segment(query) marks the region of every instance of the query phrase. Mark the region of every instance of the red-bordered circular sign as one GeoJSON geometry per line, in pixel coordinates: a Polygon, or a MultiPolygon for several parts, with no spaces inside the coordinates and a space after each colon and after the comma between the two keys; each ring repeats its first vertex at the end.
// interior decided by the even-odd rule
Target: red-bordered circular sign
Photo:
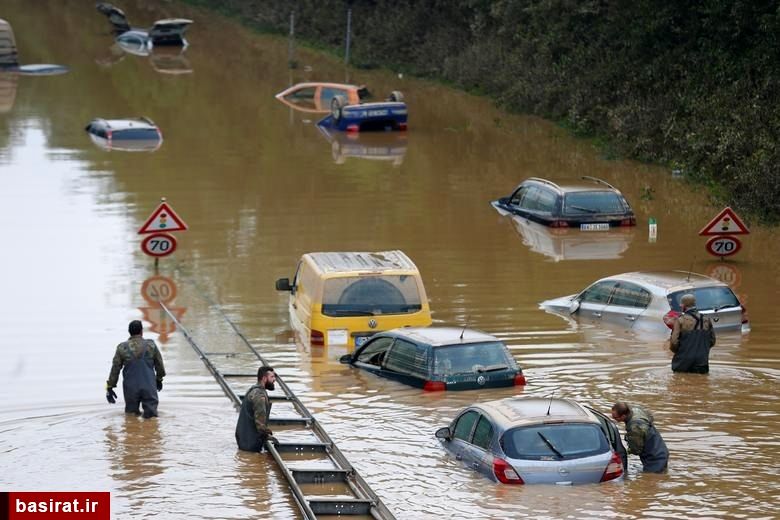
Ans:
{"type": "Polygon", "coordinates": [[[706,248],[709,253],[715,256],[723,257],[732,255],[738,252],[741,248],[741,242],[735,236],[723,235],[721,236],[715,236],[709,239],[706,244],[706,248]]]}
{"type": "Polygon", "coordinates": [[[142,285],[141,292],[144,299],[151,304],[161,303],[168,304],[176,298],[177,294],[177,286],[170,278],[159,275],[155,275],[145,280],[142,285]]]}
{"type": "Polygon", "coordinates": [[[722,282],[728,284],[733,290],[740,286],[742,276],[740,271],[734,264],[723,262],[712,263],[705,271],[705,274],[722,282]]]}
{"type": "Polygon", "coordinates": [[[177,244],[175,239],[173,236],[163,233],[156,233],[148,236],[144,239],[141,245],[142,251],[148,255],[156,257],[161,257],[169,255],[175,251],[177,244]]]}

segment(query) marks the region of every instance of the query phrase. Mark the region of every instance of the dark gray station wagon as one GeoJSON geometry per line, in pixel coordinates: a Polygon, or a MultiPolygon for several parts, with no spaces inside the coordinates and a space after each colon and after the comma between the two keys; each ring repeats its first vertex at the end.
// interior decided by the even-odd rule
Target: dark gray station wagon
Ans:
{"type": "Polygon", "coordinates": [[[451,390],[461,390],[526,385],[525,377],[506,345],[494,336],[475,330],[450,327],[425,327],[419,328],[407,327],[378,333],[351,354],[343,356],[339,361],[381,376],[430,391],[451,390]]]}

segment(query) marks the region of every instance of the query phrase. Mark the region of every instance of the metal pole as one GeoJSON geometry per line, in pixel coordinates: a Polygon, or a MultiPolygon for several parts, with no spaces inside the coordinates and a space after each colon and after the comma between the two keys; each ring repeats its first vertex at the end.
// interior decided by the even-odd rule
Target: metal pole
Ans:
{"type": "Polygon", "coordinates": [[[352,10],[350,6],[347,11],[347,25],[346,32],[345,55],[345,64],[349,63],[350,48],[351,42],[351,22],[352,10]]]}
{"type": "Polygon", "coordinates": [[[295,49],[294,43],[295,29],[295,18],[294,11],[291,11],[290,16],[289,40],[288,45],[288,64],[290,68],[295,68],[296,64],[294,59],[295,49]]]}

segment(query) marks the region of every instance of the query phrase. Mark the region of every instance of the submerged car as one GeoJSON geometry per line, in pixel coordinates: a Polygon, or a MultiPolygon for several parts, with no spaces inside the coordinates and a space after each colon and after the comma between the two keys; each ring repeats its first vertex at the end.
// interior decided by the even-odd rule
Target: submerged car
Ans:
{"type": "Polygon", "coordinates": [[[378,131],[407,131],[407,107],[402,93],[398,91],[393,91],[385,102],[351,103],[343,96],[337,95],[331,101],[331,113],[317,123],[319,127],[332,130],[351,132],[378,131]]]}
{"type": "Polygon", "coordinates": [[[152,120],[143,117],[135,119],[113,119],[109,120],[100,118],[92,120],[85,128],[93,142],[102,149],[109,150],[132,151],[155,151],[162,145],[162,133],[152,120]]]}
{"type": "Polygon", "coordinates": [[[500,198],[491,203],[494,207],[544,225],[557,228],[575,227],[585,231],[602,231],[617,226],[635,226],[636,220],[632,208],[618,189],[605,181],[591,176],[584,176],[580,179],[558,184],[550,180],[534,177],[523,181],[509,196],[500,198]]]}
{"type": "Polygon", "coordinates": [[[358,158],[368,160],[391,162],[395,166],[401,165],[407,150],[407,134],[402,132],[386,133],[356,133],[334,132],[322,127],[318,126],[320,132],[331,145],[332,160],[337,164],[344,164],[348,158],[358,158]]]}
{"type": "Polygon", "coordinates": [[[328,113],[331,109],[331,102],[335,97],[340,96],[349,104],[357,104],[370,96],[368,89],[362,85],[322,82],[304,82],[292,86],[275,95],[278,100],[299,111],[315,113],[328,113]]]}
{"type": "Polygon", "coordinates": [[[11,24],[5,20],[0,19],[0,72],[10,72],[17,73],[21,75],[32,75],[36,76],[47,75],[58,75],[68,72],[68,68],[60,65],[46,64],[38,64],[20,65],[18,61],[18,53],[14,34],[11,24]]]}
{"type": "Polygon", "coordinates": [[[194,21],[182,18],[161,19],[155,22],[151,28],[137,28],[131,27],[124,12],[110,3],[96,3],[96,9],[108,18],[116,38],[117,44],[127,53],[143,56],[148,56],[154,46],[172,45],[186,47],[188,43],[184,36],[187,29],[194,21]]]}
{"type": "Polygon", "coordinates": [[[367,343],[341,358],[340,362],[429,391],[477,389],[525,385],[526,379],[506,345],[494,336],[475,330],[451,327],[398,328],[375,334],[367,343]]]}
{"type": "Polygon", "coordinates": [[[443,447],[465,465],[494,481],[506,484],[556,484],[565,485],[595,483],[617,480],[623,476],[627,455],[616,425],[603,414],[571,400],[557,398],[515,397],[471,405],[461,411],[448,427],[441,428],[435,432],[443,447]]]}
{"type": "Polygon", "coordinates": [[[680,299],[686,292],[696,296],[697,309],[712,320],[715,330],[733,330],[747,332],[750,328],[747,311],[727,284],[704,275],[681,271],[666,272],[630,272],[600,279],[579,293],[544,301],[539,305],[545,310],[565,316],[576,315],[583,319],[632,327],[664,329],[663,324],[671,328],[675,319],[681,312],[680,299]]]}

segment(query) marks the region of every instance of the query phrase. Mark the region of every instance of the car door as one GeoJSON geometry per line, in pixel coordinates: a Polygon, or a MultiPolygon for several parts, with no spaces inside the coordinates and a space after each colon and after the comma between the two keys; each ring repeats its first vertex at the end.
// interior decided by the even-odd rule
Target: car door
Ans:
{"type": "Polygon", "coordinates": [[[351,361],[355,366],[379,375],[388,352],[393,343],[394,338],[390,337],[377,337],[369,341],[353,353],[351,357],[351,361]]]}
{"type": "Polygon", "coordinates": [[[619,281],[612,290],[608,304],[602,310],[602,319],[609,322],[623,327],[632,328],[637,319],[644,313],[651,301],[652,297],[651,293],[637,284],[624,281],[619,281]]]}
{"type": "Polygon", "coordinates": [[[603,316],[603,312],[608,303],[613,290],[618,282],[614,280],[604,280],[595,283],[578,295],[577,299],[579,306],[576,313],[584,320],[589,321],[601,322],[603,316]]]}
{"type": "Polygon", "coordinates": [[[472,434],[480,415],[476,410],[467,410],[456,419],[451,427],[452,431],[452,437],[447,446],[457,460],[469,466],[474,463],[473,454],[470,450],[470,445],[472,434]]]}
{"type": "Polygon", "coordinates": [[[493,472],[493,455],[490,449],[493,437],[496,430],[488,417],[480,413],[472,435],[471,441],[466,447],[467,455],[463,458],[468,460],[469,467],[474,470],[484,475],[492,478],[493,472]]]}
{"type": "Polygon", "coordinates": [[[413,386],[422,388],[427,378],[429,369],[430,347],[426,345],[422,345],[398,338],[388,351],[381,368],[381,375],[413,386]]]}
{"type": "Polygon", "coordinates": [[[614,451],[619,454],[623,463],[624,471],[627,471],[627,451],[624,445],[618,428],[616,424],[604,414],[592,408],[586,406],[598,419],[601,424],[601,428],[614,451]]]}

